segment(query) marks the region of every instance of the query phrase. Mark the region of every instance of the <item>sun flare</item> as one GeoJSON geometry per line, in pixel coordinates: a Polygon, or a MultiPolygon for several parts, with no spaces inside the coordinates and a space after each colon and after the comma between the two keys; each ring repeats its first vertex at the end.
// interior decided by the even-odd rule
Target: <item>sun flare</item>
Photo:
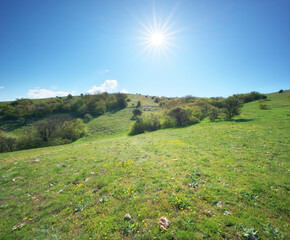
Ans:
{"type": "Polygon", "coordinates": [[[162,34],[158,32],[154,32],[151,36],[151,39],[150,39],[153,45],[159,46],[157,45],[162,45],[164,38],[163,34],[162,34]]]}
{"type": "Polygon", "coordinates": [[[143,51],[141,52],[147,52],[148,55],[157,56],[155,55],[159,56],[163,55],[167,56],[168,52],[172,52],[171,49],[174,45],[173,42],[175,35],[178,32],[175,30],[173,30],[173,26],[171,22],[170,22],[172,15],[169,17],[164,21],[159,17],[158,19],[156,15],[157,14],[153,14],[153,22],[147,21],[147,24],[140,22],[142,29],[141,33],[142,35],[141,39],[141,43],[144,47],[143,51]]]}

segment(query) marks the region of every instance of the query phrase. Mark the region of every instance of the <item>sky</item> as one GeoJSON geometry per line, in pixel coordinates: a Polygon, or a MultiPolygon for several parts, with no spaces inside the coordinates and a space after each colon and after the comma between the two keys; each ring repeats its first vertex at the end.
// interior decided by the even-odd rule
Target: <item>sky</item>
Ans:
{"type": "Polygon", "coordinates": [[[41,0],[0,0],[0,101],[14,100],[18,98],[42,98],[72,94],[108,92],[140,93],[144,95],[178,97],[189,95],[201,97],[227,96],[238,93],[245,93],[253,91],[268,93],[290,88],[290,0],[284,0],[178,0],[121,0],[41,0]]]}

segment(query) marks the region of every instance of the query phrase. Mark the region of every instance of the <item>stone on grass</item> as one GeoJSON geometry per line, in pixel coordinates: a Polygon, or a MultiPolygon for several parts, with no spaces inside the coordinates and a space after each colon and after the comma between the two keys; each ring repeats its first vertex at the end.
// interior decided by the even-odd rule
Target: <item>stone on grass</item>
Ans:
{"type": "Polygon", "coordinates": [[[216,205],[218,207],[222,207],[222,202],[220,201],[218,201],[216,205]]]}
{"type": "Polygon", "coordinates": [[[125,215],[124,218],[125,221],[128,221],[132,219],[131,215],[129,213],[125,215]]]}
{"type": "Polygon", "coordinates": [[[24,222],[18,224],[14,226],[13,226],[12,230],[14,231],[22,228],[25,224],[24,222]]]}
{"type": "Polygon", "coordinates": [[[160,218],[158,224],[159,222],[160,227],[164,229],[168,229],[171,224],[171,223],[167,218],[163,216],[163,217],[160,218]]]}

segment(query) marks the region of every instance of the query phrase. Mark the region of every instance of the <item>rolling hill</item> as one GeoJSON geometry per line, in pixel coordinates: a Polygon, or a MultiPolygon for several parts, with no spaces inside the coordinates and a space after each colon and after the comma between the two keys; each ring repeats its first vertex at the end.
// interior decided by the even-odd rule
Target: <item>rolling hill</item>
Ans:
{"type": "MultiPolygon", "coordinates": [[[[127,108],[92,119],[87,125],[89,129],[87,136],[69,144],[0,154],[0,169],[1,173],[0,186],[1,193],[0,198],[0,239],[259,239],[289,239],[289,144],[290,128],[289,117],[290,111],[289,92],[267,94],[268,110],[259,110],[257,101],[246,103],[242,109],[242,114],[231,121],[219,121],[211,122],[206,119],[199,124],[187,127],[161,130],[133,136],[127,135],[132,115],[132,104],[140,100],[143,108],[152,111],[158,109],[158,104],[148,97],[137,95],[130,95],[131,101],[127,108]],[[166,230],[159,227],[158,221],[163,215],[170,220],[171,226],[166,230]],[[125,214],[130,214],[131,218],[124,219],[125,214]]],[[[14,128],[15,134],[22,128],[14,128]]]]}

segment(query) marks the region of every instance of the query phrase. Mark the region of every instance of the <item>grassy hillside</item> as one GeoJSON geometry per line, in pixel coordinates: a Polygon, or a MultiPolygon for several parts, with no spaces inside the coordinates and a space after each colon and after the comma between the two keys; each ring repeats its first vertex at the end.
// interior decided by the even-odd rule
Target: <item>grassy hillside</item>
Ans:
{"type": "MultiPolygon", "coordinates": [[[[67,145],[0,154],[1,163],[0,198],[0,239],[231,239],[247,239],[247,232],[262,239],[289,239],[289,146],[290,126],[289,122],[290,106],[288,98],[289,92],[268,94],[268,110],[259,110],[257,101],[245,104],[239,117],[230,122],[221,121],[211,122],[205,120],[199,124],[184,128],[161,130],[132,137],[126,136],[126,129],[130,122],[128,117],[131,112],[130,108],[94,119],[89,124],[91,134],[85,138],[67,145]],[[171,227],[163,231],[158,224],[158,219],[165,215],[171,222],[171,227]],[[133,217],[130,221],[125,221],[124,216],[128,213],[133,217]],[[101,133],[97,139],[92,136],[93,132],[101,133]]],[[[153,104],[147,97],[149,106],[153,104]]]]}
{"type": "MultiPolygon", "coordinates": [[[[130,98],[130,102],[128,102],[128,107],[121,110],[109,111],[103,115],[94,118],[89,122],[85,124],[88,126],[88,132],[87,136],[85,140],[97,138],[101,137],[105,137],[114,135],[114,137],[121,135],[127,134],[129,126],[132,122],[131,120],[133,107],[134,108],[139,100],[141,103],[141,109],[146,113],[158,110],[159,109],[158,104],[153,101],[148,95],[148,97],[141,95],[132,94],[128,94],[128,98],[130,98]]],[[[20,123],[17,121],[0,121],[0,130],[7,132],[12,135],[16,136],[20,136],[24,134],[26,130],[30,128],[32,123],[39,121],[43,121],[46,117],[40,119],[36,118],[29,119],[26,123],[20,123]]],[[[35,99],[34,102],[42,101],[44,102],[50,99],[35,99]]],[[[81,97],[77,96],[73,98],[77,99],[81,97]]]]}

